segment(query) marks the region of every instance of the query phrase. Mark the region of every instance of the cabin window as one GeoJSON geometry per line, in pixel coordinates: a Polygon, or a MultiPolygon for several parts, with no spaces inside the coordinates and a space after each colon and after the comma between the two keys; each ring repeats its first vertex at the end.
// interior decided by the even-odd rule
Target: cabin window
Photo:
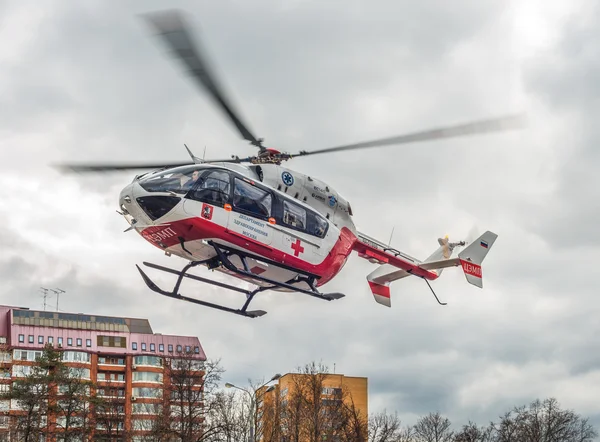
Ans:
{"type": "Polygon", "coordinates": [[[217,205],[222,206],[228,202],[230,193],[230,177],[228,172],[220,170],[210,171],[202,178],[200,186],[193,191],[190,196],[192,199],[217,205]]]}
{"type": "Polygon", "coordinates": [[[271,216],[272,198],[271,194],[268,192],[258,188],[242,180],[235,178],[234,183],[234,193],[233,204],[234,208],[261,218],[267,218],[271,216]]]}
{"type": "Polygon", "coordinates": [[[309,234],[316,236],[320,238],[324,238],[328,226],[328,222],[324,218],[317,214],[310,213],[308,220],[308,226],[307,230],[309,234]]]}
{"type": "Polygon", "coordinates": [[[306,226],[306,219],[307,215],[305,209],[298,206],[287,201],[283,201],[283,223],[291,227],[301,230],[305,230],[306,226]]]}

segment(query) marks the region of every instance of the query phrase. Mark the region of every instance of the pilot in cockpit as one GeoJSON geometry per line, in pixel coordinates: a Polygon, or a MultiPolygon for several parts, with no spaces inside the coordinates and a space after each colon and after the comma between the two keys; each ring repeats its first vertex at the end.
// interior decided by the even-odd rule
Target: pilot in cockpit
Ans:
{"type": "Polygon", "coordinates": [[[185,175],[182,176],[180,181],[182,190],[187,192],[188,191],[195,185],[198,180],[200,175],[200,171],[198,170],[194,170],[192,174],[191,179],[189,176],[185,175]]]}

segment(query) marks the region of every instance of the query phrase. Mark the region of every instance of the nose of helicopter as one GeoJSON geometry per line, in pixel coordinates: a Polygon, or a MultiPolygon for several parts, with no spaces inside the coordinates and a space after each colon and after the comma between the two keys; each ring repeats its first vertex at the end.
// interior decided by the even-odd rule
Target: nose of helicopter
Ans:
{"type": "Polygon", "coordinates": [[[119,198],[119,203],[120,211],[124,216],[129,224],[136,227],[149,226],[153,225],[156,218],[159,218],[156,214],[155,208],[152,204],[152,200],[153,196],[143,189],[138,182],[134,181],[122,189],[119,198]]]}
{"type": "Polygon", "coordinates": [[[131,205],[134,200],[133,191],[133,182],[122,189],[119,198],[119,207],[121,211],[125,214],[130,213],[131,205]]]}
{"type": "Polygon", "coordinates": [[[129,224],[132,225],[141,221],[143,224],[147,224],[147,219],[136,200],[139,195],[138,183],[133,182],[122,189],[119,198],[119,205],[120,211],[124,216],[129,224]]]}

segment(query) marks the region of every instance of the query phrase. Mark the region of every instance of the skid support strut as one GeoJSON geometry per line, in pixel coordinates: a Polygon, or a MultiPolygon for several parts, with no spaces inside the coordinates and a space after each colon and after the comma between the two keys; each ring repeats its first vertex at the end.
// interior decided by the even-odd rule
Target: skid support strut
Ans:
{"type": "MultiPolygon", "coordinates": [[[[213,242],[208,243],[215,249],[217,256],[203,261],[192,261],[181,270],[177,270],[147,262],[142,263],[149,267],[178,276],[172,291],[166,291],[157,286],[139,266],[136,266],[146,284],[152,291],[168,297],[197,304],[204,306],[251,318],[261,317],[267,313],[263,310],[248,310],[248,306],[257,293],[274,288],[283,288],[315,297],[322,300],[331,301],[345,297],[340,293],[321,294],[315,286],[315,277],[311,275],[298,276],[291,280],[284,282],[277,281],[252,273],[247,263],[248,256],[242,252],[223,248],[213,242]],[[245,294],[246,300],[240,310],[213,303],[181,295],[179,289],[184,278],[202,282],[222,288],[245,294]],[[267,283],[269,286],[262,286],[254,290],[246,290],[229,284],[223,283],[187,273],[191,268],[206,264],[210,269],[222,266],[228,270],[241,276],[267,283]],[[236,254],[242,262],[243,269],[236,267],[228,257],[236,254]],[[299,282],[305,282],[311,289],[306,289],[292,285],[299,282]]],[[[278,265],[273,262],[269,265],[278,265]]]]}

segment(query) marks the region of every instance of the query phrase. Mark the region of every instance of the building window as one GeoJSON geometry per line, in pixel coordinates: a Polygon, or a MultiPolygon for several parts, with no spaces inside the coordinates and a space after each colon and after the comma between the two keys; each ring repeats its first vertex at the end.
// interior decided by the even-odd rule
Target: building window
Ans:
{"type": "Polygon", "coordinates": [[[127,347],[126,342],[126,338],[118,336],[97,336],[97,345],[107,347],[116,347],[125,348],[127,347]]]}
{"type": "Polygon", "coordinates": [[[34,343],[34,337],[33,335],[29,335],[28,338],[29,343],[34,343]]]}
{"type": "Polygon", "coordinates": [[[98,364],[117,365],[125,365],[125,359],[114,356],[98,356],[98,364]]]}
{"type": "Polygon", "coordinates": [[[24,343],[24,336],[23,334],[19,334],[19,338],[18,338],[20,343],[24,343]]]}
{"type": "Polygon", "coordinates": [[[190,346],[186,346],[185,349],[185,350],[187,353],[191,352],[191,348],[190,346]]]}
{"type": "Polygon", "coordinates": [[[146,343],[142,343],[141,346],[142,351],[146,351],[146,343]]]}
{"type": "Polygon", "coordinates": [[[133,363],[136,365],[155,366],[159,367],[162,366],[162,358],[154,356],[135,356],[133,359],[133,363]]]}
{"type": "Polygon", "coordinates": [[[137,342],[132,342],[132,350],[137,350],[137,342]]]}
{"type": "Polygon", "coordinates": [[[162,395],[162,389],[160,388],[153,388],[145,387],[139,388],[135,387],[137,388],[132,388],[132,395],[136,397],[143,398],[160,398],[162,395]]]}
{"type": "Polygon", "coordinates": [[[86,339],[86,347],[90,347],[92,346],[92,342],[91,339],[86,339]]]}
{"type": "Polygon", "coordinates": [[[73,344],[73,339],[69,337],[67,340],[67,344],[68,346],[72,346],[73,344]]]}
{"type": "Polygon", "coordinates": [[[81,347],[82,345],[82,340],[81,338],[77,338],[76,342],[78,347],[81,347]]]}
{"type": "Polygon", "coordinates": [[[168,352],[172,352],[171,353],[173,352],[173,346],[172,344],[168,344],[168,352]]]}
{"type": "Polygon", "coordinates": [[[62,346],[63,344],[63,338],[61,337],[56,338],[59,340],[57,341],[59,346],[62,346]]]}
{"type": "Polygon", "coordinates": [[[150,345],[150,351],[155,352],[155,345],[156,344],[152,343],[150,345]]]}
{"type": "Polygon", "coordinates": [[[164,344],[159,344],[159,350],[160,352],[164,352],[164,344]]]}
{"type": "Polygon", "coordinates": [[[195,347],[194,348],[194,352],[197,354],[199,354],[199,347],[197,346],[195,347]]]}
{"type": "Polygon", "coordinates": [[[91,361],[91,357],[89,353],[78,351],[66,351],[62,352],[62,360],[65,362],[83,362],[88,363],[91,361]]]}
{"type": "Polygon", "coordinates": [[[182,352],[182,347],[181,345],[177,345],[177,352],[180,353],[182,352]]]}
{"type": "Polygon", "coordinates": [[[50,344],[53,344],[53,338],[52,336],[48,336],[47,342],[50,344]]]}
{"type": "Polygon", "coordinates": [[[39,335],[38,338],[38,344],[42,344],[44,343],[44,339],[43,335],[39,335]]]}
{"type": "Polygon", "coordinates": [[[39,360],[42,355],[42,351],[24,350],[14,350],[13,357],[13,361],[27,361],[31,362],[39,360]]]}
{"type": "Polygon", "coordinates": [[[141,371],[137,371],[132,373],[132,382],[146,382],[163,383],[163,374],[161,373],[141,371]]]}

